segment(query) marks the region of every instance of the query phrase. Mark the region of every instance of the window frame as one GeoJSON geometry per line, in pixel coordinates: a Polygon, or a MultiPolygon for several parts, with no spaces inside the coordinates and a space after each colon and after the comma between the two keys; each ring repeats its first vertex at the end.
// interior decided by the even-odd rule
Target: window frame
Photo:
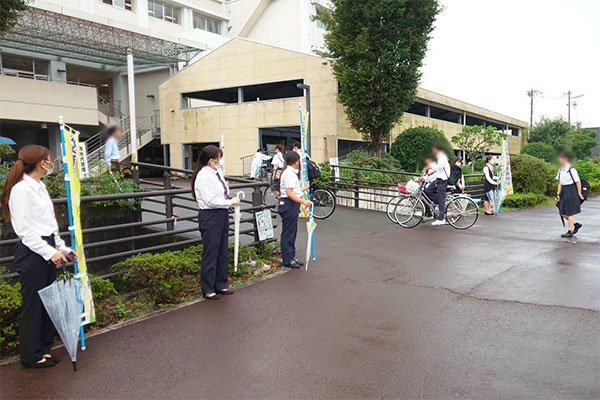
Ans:
{"type": "Polygon", "coordinates": [[[175,5],[170,3],[166,3],[159,0],[148,0],[148,16],[169,23],[180,25],[181,8],[175,5]],[[169,8],[171,11],[171,15],[167,17],[167,11],[169,8]],[[160,8],[160,18],[156,15],[160,8]]]}
{"type": "Polygon", "coordinates": [[[123,2],[123,6],[117,5],[115,3],[116,0],[96,0],[96,2],[109,6],[110,6],[123,10],[127,11],[134,12],[134,0],[122,0],[123,2]]]}
{"type": "Polygon", "coordinates": [[[193,29],[198,29],[206,31],[214,34],[221,35],[221,27],[222,21],[220,20],[195,11],[193,11],[192,19],[192,23],[193,29]],[[202,22],[202,27],[197,24],[197,20],[202,22]],[[216,28],[216,31],[209,29],[209,26],[216,28]]]}

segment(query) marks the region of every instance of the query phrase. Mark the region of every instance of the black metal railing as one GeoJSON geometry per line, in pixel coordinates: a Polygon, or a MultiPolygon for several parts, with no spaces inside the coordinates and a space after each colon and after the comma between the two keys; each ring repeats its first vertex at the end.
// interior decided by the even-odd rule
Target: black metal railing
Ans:
{"type": "MultiPolygon", "coordinates": [[[[342,199],[339,204],[352,207],[361,208],[361,203],[371,203],[375,206],[370,208],[383,210],[383,206],[387,204],[391,199],[399,195],[398,187],[398,183],[405,183],[409,180],[420,176],[420,174],[400,171],[395,171],[357,167],[342,165],[331,165],[331,176],[328,185],[329,189],[334,191],[337,199],[342,199]],[[370,180],[362,177],[368,173],[377,173],[385,180],[370,180]]],[[[473,197],[483,197],[483,174],[465,174],[466,193],[473,197]]]]}
{"type": "MultiPolygon", "coordinates": [[[[82,230],[84,239],[84,250],[103,249],[101,253],[85,259],[88,265],[109,260],[117,261],[136,254],[171,249],[201,243],[197,226],[197,210],[196,201],[191,197],[191,187],[180,187],[173,184],[171,173],[190,174],[194,171],[142,163],[132,163],[133,166],[161,170],[165,173],[161,181],[138,179],[138,169],[134,170],[134,176],[142,190],[137,192],[90,196],[81,197],[81,204],[122,200],[143,199],[137,210],[135,221],[101,226],[87,227],[82,230]],[[132,236],[104,239],[97,241],[86,240],[92,235],[105,232],[113,234],[121,230],[131,230],[132,236]],[[135,244],[143,241],[147,242],[151,239],[168,239],[166,243],[162,243],[136,248],[135,244]],[[125,240],[131,242],[131,249],[127,250],[110,251],[111,246],[124,243],[125,240]],[[176,229],[175,223],[179,222],[187,222],[186,226],[176,229]],[[143,232],[135,232],[133,228],[150,228],[143,232]],[[158,219],[147,218],[151,214],[163,217],[158,219]],[[189,215],[179,215],[182,210],[187,211],[189,215]],[[150,204],[155,204],[159,207],[149,208],[150,204]],[[193,236],[188,234],[196,232],[193,236]]],[[[241,211],[242,215],[240,234],[252,237],[246,244],[252,246],[260,243],[254,216],[255,212],[272,207],[263,203],[262,189],[269,184],[233,177],[227,177],[232,192],[239,190],[251,191],[249,199],[242,199],[241,211]]],[[[20,240],[16,238],[0,240],[1,253],[11,255],[0,257],[0,265],[10,266],[14,258],[13,247],[20,240]]],[[[67,198],[52,199],[54,204],[58,206],[66,204],[67,198]]],[[[0,276],[0,278],[12,278],[18,275],[12,272],[0,276]]],[[[230,222],[230,236],[234,236],[233,219],[231,215],[230,222]]],[[[59,233],[61,237],[67,237],[71,234],[66,230],[59,233]]],[[[107,274],[100,277],[106,277],[114,274],[107,274]]]]}

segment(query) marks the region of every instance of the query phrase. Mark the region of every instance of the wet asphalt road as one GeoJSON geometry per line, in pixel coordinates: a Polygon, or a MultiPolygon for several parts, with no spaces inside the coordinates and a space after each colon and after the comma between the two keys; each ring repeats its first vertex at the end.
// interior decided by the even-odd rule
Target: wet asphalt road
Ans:
{"type": "MultiPolygon", "coordinates": [[[[498,217],[484,217],[469,231],[456,231],[449,227],[421,226],[408,231],[390,224],[384,214],[339,208],[331,219],[319,222],[317,230],[317,260],[308,271],[295,270],[241,289],[233,296],[214,302],[203,302],[88,339],[88,351],[79,354],[79,372],[73,373],[69,362],[48,370],[31,371],[14,364],[0,368],[1,398],[356,398],[599,399],[600,391],[600,197],[587,203],[580,219],[584,225],[575,245],[559,238],[563,230],[554,207],[505,213],[498,217]]],[[[301,226],[298,244],[303,249],[306,240],[301,226]]]]}

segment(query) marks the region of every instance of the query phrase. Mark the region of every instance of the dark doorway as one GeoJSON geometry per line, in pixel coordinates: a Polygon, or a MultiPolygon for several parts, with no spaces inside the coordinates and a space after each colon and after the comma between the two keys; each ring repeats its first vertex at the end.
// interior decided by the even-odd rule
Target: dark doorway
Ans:
{"type": "Polygon", "coordinates": [[[262,150],[272,151],[277,144],[282,144],[287,149],[291,148],[294,142],[300,142],[301,139],[300,126],[290,126],[286,127],[279,127],[259,128],[260,146],[262,150]]]}

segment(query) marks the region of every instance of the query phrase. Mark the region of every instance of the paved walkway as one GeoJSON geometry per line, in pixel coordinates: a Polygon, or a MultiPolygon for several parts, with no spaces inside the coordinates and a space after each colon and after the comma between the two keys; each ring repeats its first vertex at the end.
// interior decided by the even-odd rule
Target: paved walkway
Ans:
{"type": "Polygon", "coordinates": [[[73,373],[68,362],[44,371],[23,370],[18,364],[2,367],[0,398],[333,398],[531,398],[598,399],[600,395],[600,197],[586,203],[581,219],[584,225],[575,245],[559,238],[563,230],[554,207],[506,213],[498,217],[482,217],[475,227],[463,232],[447,227],[421,226],[408,231],[389,224],[384,214],[342,208],[317,228],[318,259],[308,271],[295,270],[242,289],[233,296],[214,302],[204,302],[89,339],[87,351],[79,354],[79,372],[73,373]]]}

